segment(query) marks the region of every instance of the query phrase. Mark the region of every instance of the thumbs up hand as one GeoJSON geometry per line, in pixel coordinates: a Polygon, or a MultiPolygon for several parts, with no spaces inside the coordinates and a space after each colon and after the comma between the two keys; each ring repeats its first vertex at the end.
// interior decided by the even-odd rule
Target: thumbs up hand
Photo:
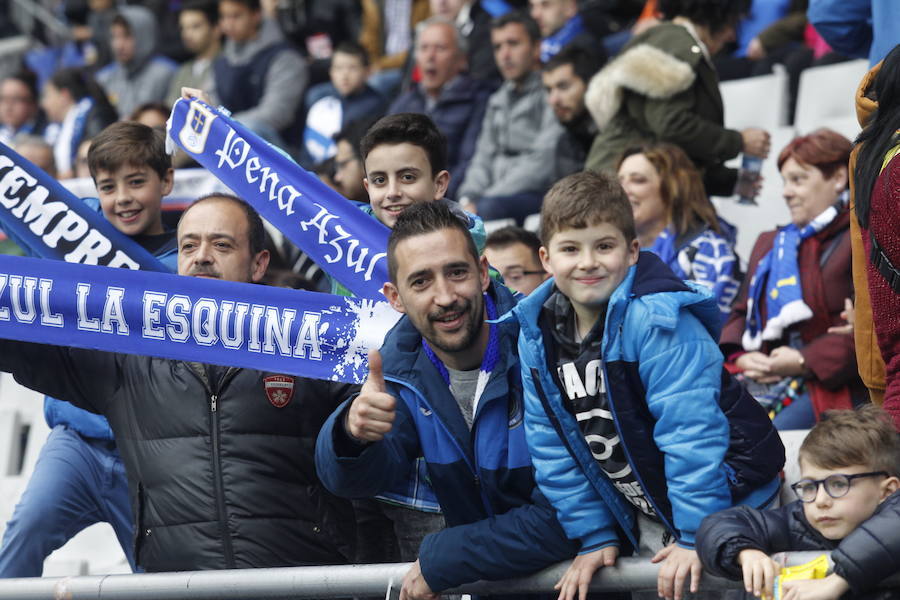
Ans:
{"type": "Polygon", "coordinates": [[[360,394],[352,401],[345,425],[346,429],[350,436],[360,441],[372,442],[381,440],[392,428],[396,410],[396,398],[388,393],[383,375],[381,356],[379,350],[370,350],[368,356],[369,374],[361,389],[360,394]]]}

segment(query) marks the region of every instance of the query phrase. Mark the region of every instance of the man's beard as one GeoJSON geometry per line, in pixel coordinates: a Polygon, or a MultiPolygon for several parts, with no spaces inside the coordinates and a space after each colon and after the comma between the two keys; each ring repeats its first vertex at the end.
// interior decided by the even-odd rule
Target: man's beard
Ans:
{"type": "Polygon", "coordinates": [[[454,353],[462,351],[473,346],[478,338],[484,325],[483,312],[484,314],[483,301],[473,302],[457,302],[452,306],[427,315],[427,334],[422,334],[432,347],[448,353],[454,353]],[[468,317],[467,321],[463,324],[463,336],[454,340],[447,340],[445,336],[450,335],[456,336],[459,332],[447,334],[438,330],[434,327],[434,321],[452,313],[459,313],[463,318],[468,317]]]}

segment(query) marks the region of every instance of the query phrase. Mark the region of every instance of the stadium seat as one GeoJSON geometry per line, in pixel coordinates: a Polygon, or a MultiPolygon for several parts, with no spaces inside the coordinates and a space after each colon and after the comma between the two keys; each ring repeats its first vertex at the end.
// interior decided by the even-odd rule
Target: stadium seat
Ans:
{"type": "Polygon", "coordinates": [[[723,82],[720,87],[724,108],[724,119],[726,128],[739,130],[749,127],[759,127],[769,131],[787,125],[788,79],[784,66],[775,64],[772,74],[723,82]]]}
{"type": "Polygon", "coordinates": [[[869,69],[868,60],[861,59],[831,65],[809,68],[802,72],[800,78],[794,125],[799,132],[807,133],[834,119],[855,119],[855,92],[862,78],[869,69]]]}
{"type": "Polygon", "coordinates": [[[527,230],[535,233],[539,233],[540,225],[540,213],[536,213],[526,217],[523,223],[523,228],[527,230]]]}

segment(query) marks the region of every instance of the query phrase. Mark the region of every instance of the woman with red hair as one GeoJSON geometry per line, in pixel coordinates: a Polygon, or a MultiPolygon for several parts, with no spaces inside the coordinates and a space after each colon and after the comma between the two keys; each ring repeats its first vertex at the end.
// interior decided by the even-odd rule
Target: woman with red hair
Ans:
{"type": "Polygon", "coordinates": [[[784,196],[791,215],[791,224],[760,235],[751,254],[748,273],[720,339],[721,348],[735,371],[740,371],[751,392],[772,411],[778,429],[805,429],[812,426],[821,412],[831,408],[848,408],[867,398],[856,368],[853,334],[844,330],[842,314],[847,299],[853,296],[848,211],[845,192],[848,182],[847,164],[851,148],[850,141],[830,129],[821,129],[793,140],[780,153],[778,163],[784,182],[784,196]]]}

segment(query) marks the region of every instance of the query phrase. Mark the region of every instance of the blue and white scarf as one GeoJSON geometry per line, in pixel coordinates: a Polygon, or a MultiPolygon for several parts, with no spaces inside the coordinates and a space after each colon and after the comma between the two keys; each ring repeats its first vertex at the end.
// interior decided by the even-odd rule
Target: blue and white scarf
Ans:
{"type": "MultiPolygon", "coordinates": [[[[472,406],[473,420],[477,412],[478,404],[489,380],[491,373],[498,363],[500,351],[499,336],[499,325],[488,322],[484,324],[489,327],[489,339],[481,364],[472,406]]],[[[446,367],[427,342],[423,338],[423,349],[442,377],[447,387],[451,387],[450,377],[446,367]]],[[[488,321],[496,320],[497,316],[495,303],[488,292],[483,294],[488,321]]]]}
{"type": "Polygon", "coordinates": [[[359,297],[383,299],[382,286],[388,279],[386,252],[389,229],[357,209],[355,205],[324,184],[314,175],[300,167],[287,156],[223,113],[196,99],[189,101],[181,99],[175,103],[168,124],[170,148],[176,143],[242,198],[252,205],[260,214],[343,285],[359,297]]]}
{"type": "Polygon", "coordinates": [[[32,255],[69,262],[165,272],[170,272],[155,257],[130,238],[116,229],[104,218],[71,193],[46,173],[5,145],[0,144],[0,227],[17,243],[26,247],[32,255]]]}
{"type": "Polygon", "coordinates": [[[576,37],[584,31],[583,19],[577,14],[570,19],[555,33],[542,40],[541,45],[541,62],[545,63],[576,37]]]}
{"type": "Polygon", "coordinates": [[[742,340],[742,346],[747,351],[758,351],[764,341],[780,340],[785,329],[812,316],[812,311],[802,299],[801,276],[798,263],[799,245],[806,239],[816,234],[832,222],[839,213],[837,206],[831,206],[801,229],[792,224],[780,229],[776,235],[772,249],[760,259],[748,292],[746,325],[742,340]],[[763,293],[766,299],[767,315],[764,327],[760,307],[763,293]]]}

